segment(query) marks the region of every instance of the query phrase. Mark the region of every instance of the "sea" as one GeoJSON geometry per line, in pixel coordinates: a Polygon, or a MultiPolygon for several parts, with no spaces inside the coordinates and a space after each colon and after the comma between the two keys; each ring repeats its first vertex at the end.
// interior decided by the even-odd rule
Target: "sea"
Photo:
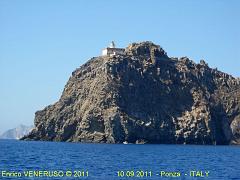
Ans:
{"type": "Polygon", "coordinates": [[[57,179],[61,180],[70,179],[109,180],[121,180],[126,179],[133,180],[137,179],[141,180],[178,179],[195,179],[234,180],[240,179],[240,146],[229,146],[185,145],[170,145],[146,144],[142,145],[128,144],[97,144],[58,142],[24,141],[14,140],[0,140],[0,179],[57,179]]]}

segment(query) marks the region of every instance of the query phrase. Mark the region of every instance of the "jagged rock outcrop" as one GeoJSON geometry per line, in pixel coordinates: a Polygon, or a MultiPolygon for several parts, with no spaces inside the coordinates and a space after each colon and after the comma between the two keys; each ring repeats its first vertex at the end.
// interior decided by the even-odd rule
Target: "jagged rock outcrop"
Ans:
{"type": "Polygon", "coordinates": [[[95,57],[74,71],[66,85],[59,101],[52,105],[48,106],[44,109],[36,112],[35,119],[35,127],[29,135],[24,137],[25,140],[38,140],[84,142],[111,143],[163,143],[196,144],[240,144],[240,80],[218,70],[210,68],[204,60],[197,64],[186,57],[178,58],[170,58],[162,48],[150,42],[143,42],[141,43],[133,43],[126,48],[126,55],[104,56],[95,57]]]}

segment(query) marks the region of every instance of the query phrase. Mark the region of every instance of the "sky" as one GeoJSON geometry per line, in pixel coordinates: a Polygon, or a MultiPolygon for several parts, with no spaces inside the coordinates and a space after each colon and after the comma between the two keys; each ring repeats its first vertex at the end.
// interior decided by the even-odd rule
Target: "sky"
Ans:
{"type": "Polygon", "coordinates": [[[151,41],[162,46],[169,56],[174,57],[187,56],[196,62],[203,58],[212,67],[228,73],[236,77],[240,77],[240,0],[204,0],[200,1],[190,0],[181,1],[177,0],[101,0],[53,0],[49,1],[45,0],[0,0],[0,133],[8,129],[13,128],[20,124],[31,125],[34,121],[34,113],[48,105],[56,102],[59,98],[67,81],[73,71],[93,56],[99,56],[102,51],[113,39],[118,47],[125,47],[132,42],[151,41]]]}

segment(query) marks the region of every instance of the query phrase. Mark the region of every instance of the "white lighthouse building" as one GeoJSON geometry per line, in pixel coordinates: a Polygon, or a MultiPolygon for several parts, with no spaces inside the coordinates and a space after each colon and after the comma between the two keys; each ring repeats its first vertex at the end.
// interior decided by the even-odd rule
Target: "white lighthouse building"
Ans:
{"type": "Polygon", "coordinates": [[[105,56],[120,55],[124,55],[125,53],[125,49],[123,48],[116,48],[114,41],[112,41],[110,45],[108,45],[110,46],[102,50],[102,55],[105,56]]]}

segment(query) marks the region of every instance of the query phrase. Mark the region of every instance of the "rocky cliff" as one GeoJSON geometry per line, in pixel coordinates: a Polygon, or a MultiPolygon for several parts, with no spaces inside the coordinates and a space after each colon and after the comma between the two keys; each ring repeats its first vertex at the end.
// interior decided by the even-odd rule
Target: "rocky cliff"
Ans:
{"type": "Polygon", "coordinates": [[[104,56],[94,57],[79,68],[75,70],[66,85],[59,101],[52,105],[48,106],[44,109],[35,113],[35,127],[28,136],[26,136],[22,139],[29,140],[67,141],[76,142],[119,143],[147,143],[188,144],[240,144],[240,80],[218,70],[210,68],[206,62],[202,60],[198,64],[186,57],[176,58],[170,58],[167,54],[161,47],[150,42],[144,42],[140,43],[134,43],[128,46],[125,51],[126,55],[104,56]]]}

